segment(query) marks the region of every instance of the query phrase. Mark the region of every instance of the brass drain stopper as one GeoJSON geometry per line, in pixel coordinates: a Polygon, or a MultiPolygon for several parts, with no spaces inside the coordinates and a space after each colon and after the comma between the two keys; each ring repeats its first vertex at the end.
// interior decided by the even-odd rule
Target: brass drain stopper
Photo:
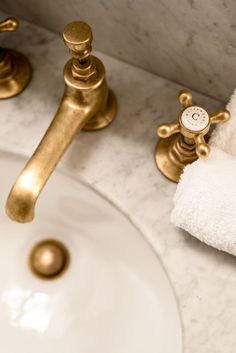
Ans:
{"type": "Polygon", "coordinates": [[[56,240],[51,239],[47,240],[44,240],[36,244],[33,248],[30,254],[29,260],[29,264],[31,269],[34,274],[42,279],[53,279],[61,275],[67,268],[69,264],[69,260],[70,258],[69,253],[66,247],[60,242],[56,240]]]}

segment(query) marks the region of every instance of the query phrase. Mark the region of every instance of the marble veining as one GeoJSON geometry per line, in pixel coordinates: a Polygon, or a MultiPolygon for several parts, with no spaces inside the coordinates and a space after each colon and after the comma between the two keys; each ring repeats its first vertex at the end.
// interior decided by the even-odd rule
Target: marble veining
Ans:
{"type": "Polygon", "coordinates": [[[85,0],[57,0],[51,1],[39,0],[1,0],[0,8],[54,31],[61,33],[66,23],[76,19],[82,19],[91,24],[94,30],[95,45],[99,50],[154,73],[193,88],[212,97],[226,101],[235,87],[236,75],[236,28],[235,24],[236,10],[236,2],[232,0],[203,0],[199,1],[193,0],[151,0],[145,1],[135,0],[101,0],[97,1],[85,0]]]}
{"type": "MultiPolygon", "coordinates": [[[[181,86],[103,54],[96,53],[104,61],[107,71],[109,83],[117,95],[119,103],[119,114],[113,124],[108,128],[100,132],[90,133],[80,133],[70,147],[59,167],[65,169],[78,178],[86,181],[119,207],[132,219],[152,245],[167,271],[177,297],[182,318],[184,334],[184,353],[234,353],[236,344],[235,328],[236,324],[236,278],[235,274],[236,266],[235,258],[207,246],[170,224],[170,214],[176,185],[165,179],[158,171],[155,164],[153,154],[157,140],[156,128],[161,122],[175,120],[180,109],[176,97],[181,86]]],[[[1,45],[17,48],[26,54],[32,63],[34,70],[33,80],[27,89],[18,97],[0,102],[1,107],[0,122],[0,148],[29,156],[35,148],[57,109],[63,90],[62,69],[69,56],[61,37],[27,23],[22,25],[21,30],[13,34],[5,34],[1,36],[1,45]]],[[[212,111],[219,106],[219,102],[194,92],[194,99],[201,105],[212,111]]]]}

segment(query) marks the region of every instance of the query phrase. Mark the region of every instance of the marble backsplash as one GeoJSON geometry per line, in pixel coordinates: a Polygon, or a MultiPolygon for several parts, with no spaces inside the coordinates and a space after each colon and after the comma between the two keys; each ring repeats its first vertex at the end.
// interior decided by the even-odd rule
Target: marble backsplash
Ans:
{"type": "Polygon", "coordinates": [[[52,1],[44,0],[1,0],[0,8],[8,12],[19,16],[54,31],[61,33],[65,24],[71,20],[80,19],[87,21],[92,27],[94,31],[94,44],[96,48],[106,53],[149,71],[213,97],[222,100],[227,100],[236,86],[236,0],[148,0],[144,1],[138,0],[56,0],[52,1]]]}

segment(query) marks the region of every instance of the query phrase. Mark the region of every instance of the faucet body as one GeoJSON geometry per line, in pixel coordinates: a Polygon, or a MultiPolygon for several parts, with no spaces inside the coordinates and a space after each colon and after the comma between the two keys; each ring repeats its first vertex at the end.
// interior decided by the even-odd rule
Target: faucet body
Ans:
{"type": "Polygon", "coordinates": [[[31,221],[34,217],[34,212],[36,201],[48,179],[68,147],[77,133],[83,128],[87,130],[98,130],[108,125],[113,119],[117,110],[117,104],[114,96],[107,86],[104,67],[101,61],[93,56],[80,63],[77,59],[70,59],[65,66],[64,71],[65,91],[57,111],[47,131],[30,159],[16,181],[8,197],[6,205],[6,211],[9,217],[14,220],[22,223],[31,221]]]}

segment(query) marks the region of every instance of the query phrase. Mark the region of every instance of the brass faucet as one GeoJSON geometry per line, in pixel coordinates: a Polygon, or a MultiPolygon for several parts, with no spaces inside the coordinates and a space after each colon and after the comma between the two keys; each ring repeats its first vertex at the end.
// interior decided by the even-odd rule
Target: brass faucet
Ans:
{"type": "Polygon", "coordinates": [[[65,27],[63,34],[64,42],[69,49],[73,58],[66,63],[64,70],[65,91],[58,109],[49,127],[37,148],[16,181],[8,197],[6,205],[6,212],[11,219],[22,223],[31,221],[34,217],[34,212],[36,201],[48,179],[67,148],[70,144],[75,136],[81,129],[89,131],[102,129],[111,123],[115,116],[117,111],[117,104],[115,96],[108,88],[105,77],[105,70],[102,62],[94,56],[90,55],[91,50],[92,34],[91,28],[87,24],[83,22],[76,21],[69,24],[65,27]]]}
{"type": "MultiPolygon", "coordinates": [[[[14,50],[0,47],[0,99],[4,99],[12,97],[17,95],[21,93],[25,89],[29,82],[31,78],[32,69],[30,64],[24,55],[14,50]]],[[[19,22],[15,17],[10,17],[0,23],[0,32],[13,32],[17,30],[19,26],[19,22]]]]}

